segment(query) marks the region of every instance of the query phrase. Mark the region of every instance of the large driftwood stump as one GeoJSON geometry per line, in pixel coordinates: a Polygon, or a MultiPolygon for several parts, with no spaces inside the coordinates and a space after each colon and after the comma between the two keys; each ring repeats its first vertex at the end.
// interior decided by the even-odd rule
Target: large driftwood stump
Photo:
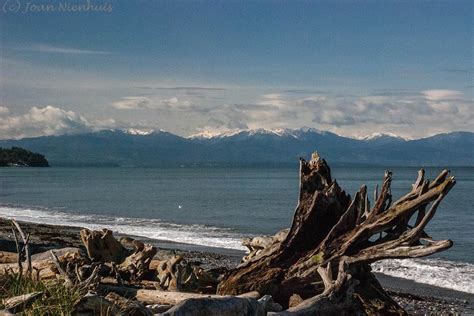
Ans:
{"type": "Polygon", "coordinates": [[[410,258],[426,256],[450,248],[452,244],[451,240],[434,241],[425,233],[424,229],[435,213],[439,204],[456,182],[446,169],[432,182],[424,178],[424,170],[420,171],[411,191],[393,204],[390,187],[393,173],[386,171],[380,193],[376,189],[374,206],[370,207],[366,186],[362,186],[353,199],[340,188],[336,181],[332,179],[330,169],[325,160],[314,154],[310,162],[300,159],[300,187],[299,200],[289,232],[282,238],[281,234],[271,242],[267,241],[262,249],[248,257],[245,262],[225,276],[218,288],[218,293],[235,295],[255,290],[263,294],[273,295],[274,300],[288,308],[291,301],[301,302],[290,310],[300,315],[336,312],[348,314],[358,312],[367,313],[404,314],[403,310],[387,295],[371,272],[369,264],[382,259],[395,258],[410,258]]]}
{"type": "Polygon", "coordinates": [[[116,240],[113,235],[112,231],[105,229],[98,231],[94,231],[87,229],[82,229],[80,232],[80,236],[83,243],[87,251],[88,256],[94,261],[99,262],[109,262],[122,263],[129,254],[127,250],[123,247],[121,243],[116,240]]]}
{"type": "Polygon", "coordinates": [[[112,231],[105,229],[101,231],[92,231],[88,229],[81,229],[80,235],[88,254],[89,258],[94,262],[109,263],[113,263],[113,269],[116,273],[118,278],[133,281],[140,281],[144,276],[150,272],[149,265],[158,250],[154,246],[135,240],[131,243],[134,247],[133,251],[128,250],[118,241],[114,237],[112,231]]]}

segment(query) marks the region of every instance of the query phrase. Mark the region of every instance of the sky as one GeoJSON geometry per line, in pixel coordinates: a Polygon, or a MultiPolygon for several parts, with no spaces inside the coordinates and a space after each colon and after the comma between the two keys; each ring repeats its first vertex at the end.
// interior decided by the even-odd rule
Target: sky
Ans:
{"type": "Polygon", "coordinates": [[[451,131],[474,131],[473,70],[474,5],[472,1],[173,1],[144,0],[128,1],[86,0],[82,1],[0,0],[0,139],[79,133],[114,128],[162,129],[184,136],[200,133],[219,133],[242,129],[310,127],[352,137],[361,137],[375,133],[392,133],[408,138],[418,138],[451,131]]]}

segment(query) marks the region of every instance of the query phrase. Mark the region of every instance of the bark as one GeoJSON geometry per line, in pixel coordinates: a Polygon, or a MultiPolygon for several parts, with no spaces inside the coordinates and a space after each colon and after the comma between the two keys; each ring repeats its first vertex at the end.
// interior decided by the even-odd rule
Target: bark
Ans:
{"type": "Polygon", "coordinates": [[[277,302],[285,307],[289,306],[290,297],[303,299],[301,303],[290,310],[302,315],[310,314],[317,310],[333,311],[342,310],[354,312],[403,314],[404,312],[383,290],[371,272],[369,264],[379,260],[393,258],[410,258],[426,256],[449,248],[453,243],[449,240],[434,241],[423,231],[434,215],[439,204],[456,182],[446,169],[432,182],[425,179],[423,170],[421,170],[410,192],[392,204],[391,188],[392,172],[386,171],[380,191],[376,190],[374,204],[371,208],[366,187],[362,186],[353,199],[341,189],[336,181],[331,178],[331,171],[325,160],[314,153],[310,162],[300,159],[300,186],[299,201],[288,234],[281,240],[275,238],[251,256],[248,256],[246,261],[226,275],[218,288],[218,293],[235,295],[255,290],[263,294],[271,294],[277,302]],[[414,226],[408,225],[412,217],[416,219],[414,226]]]}

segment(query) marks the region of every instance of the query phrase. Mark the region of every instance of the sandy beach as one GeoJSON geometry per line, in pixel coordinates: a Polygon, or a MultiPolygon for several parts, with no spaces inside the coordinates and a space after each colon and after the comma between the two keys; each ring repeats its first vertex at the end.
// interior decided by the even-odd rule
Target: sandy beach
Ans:
{"type": "MultiPolygon", "coordinates": [[[[467,293],[415,282],[410,280],[392,277],[377,273],[377,279],[395,300],[411,314],[451,314],[474,315],[474,295],[467,293]]],[[[243,251],[221,248],[207,247],[203,246],[150,239],[132,236],[155,245],[159,250],[157,256],[172,252],[183,255],[187,261],[198,263],[205,269],[210,269],[220,267],[232,268],[239,262],[244,253],[243,251]]],[[[80,227],[62,226],[49,225],[21,222],[21,225],[25,231],[31,234],[31,247],[33,254],[56,248],[69,247],[83,247],[79,235],[80,227]]],[[[15,244],[12,238],[11,227],[9,221],[0,218],[0,251],[15,251],[15,244]]],[[[123,235],[117,234],[117,238],[123,235]]]]}

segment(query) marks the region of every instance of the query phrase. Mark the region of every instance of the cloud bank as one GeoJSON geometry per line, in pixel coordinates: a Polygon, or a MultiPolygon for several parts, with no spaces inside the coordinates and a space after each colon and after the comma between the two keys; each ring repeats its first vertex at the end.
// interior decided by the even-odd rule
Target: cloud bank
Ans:
{"type": "MultiPolygon", "coordinates": [[[[36,107],[32,107],[27,113],[20,115],[0,115],[0,132],[0,139],[16,139],[28,137],[48,136],[52,135],[73,134],[88,132],[94,131],[109,126],[114,126],[115,120],[107,120],[90,122],[80,115],[72,111],[68,111],[49,105],[42,108],[36,107]]],[[[8,110],[3,113],[9,113],[8,108],[0,106],[0,114],[3,108],[8,110]]]]}
{"type": "Polygon", "coordinates": [[[81,133],[95,131],[105,128],[125,128],[136,127],[148,129],[164,129],[182,136],[186,136],[198,133],[213,134],[244,129],[269,128],[297,128],[307,126],[351,137],[361,137],[375,133],[391,133],[406,138],[418,138],[440,133],[458,130],[474,131],[474,102],[460,91],[447,89],[431,89],[420,91],[377,91],[371,94],[361,96],[332,94],[324,91],[284,90],[250,94],[243,98],[238,90],[235,96],[231,95],[232,90],[202,90],[198,94],[190,93],[187,89],[179,90],[172,89],[165,92],[158,89],[158,93],[129,96],[125,96],[109,103],[100,120],[97,115],[88,120],[78,112],[65,110],[55,106],[33,107],[23,114],[13,113],[11,108],[0,104],[0,139],[81,133]],[[247,102],[232,102],[240,99],[247,102]]]}
{"type": "Polygon", "coordinates": [[[122,110],[148,111],[151,116],[154,111],[163,115],[187,116],[189,120],[185,124],[194,125],[194,130],[187,134],[203,132],[213,134],[220,131],[225,132],[230,130],[250,128],[298,128],[302,126],[310,126],[348,136],[359,137],[377,132],[392,133],[408,138],[413,138],[457,130],[473,130],[474,112],[474,103],[460,91],[445,89],[433,89],[420,91],[379,91],[365,96],[339,95],[323,92],[298,90],[298,94],[291,90],[285,90],[260,94],[255,96],[246,103],[223,102],[214,102],[210,99],[194,98],[189,95],[162,96],[156,95],[125,97],[111,104],[114,108],[122,110]]]}

